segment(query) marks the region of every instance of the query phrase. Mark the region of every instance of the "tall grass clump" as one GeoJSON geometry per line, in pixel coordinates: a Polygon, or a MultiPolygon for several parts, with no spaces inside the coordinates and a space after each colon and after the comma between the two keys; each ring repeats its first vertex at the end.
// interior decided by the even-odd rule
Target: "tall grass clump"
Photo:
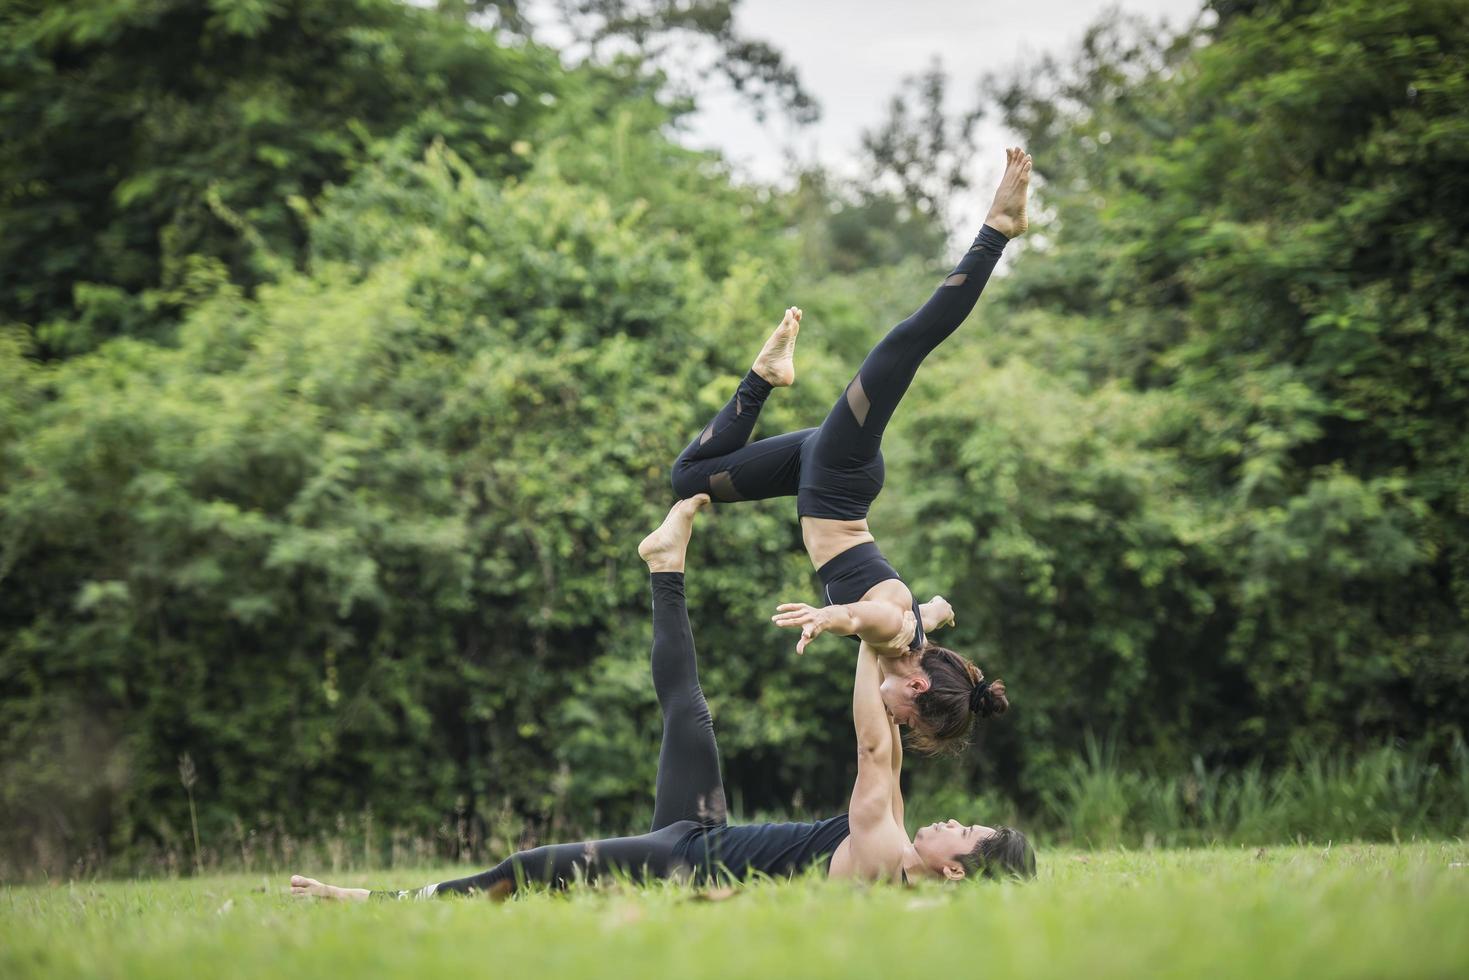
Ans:
{"type": "MultiPolygon", "coordinates": [[[[1116,741],[1088,734],[1079,753],[1040,796],[1039,807],[1027,808],[991,787],[974,792],[961,779],[944,779],[909,795],[906,811],[910,829],[939,818],[1020,827],[1042,846],[1058,844],[1093,849],[1344,842],[1385,842],[1469,836],[1469,745],[1459,736],[1437,755],[1425,746],[1382,745],[1350,758],[1303,746],[1286,764],[1271,770],[1258,761],[1234,768],[1211,766],[1196,756],[1186,772],[1174,773],[1126,767],[1116,741]]],[[[489,834],[477,834],[463,812],[433,828],[384,824],[369,808],[354,816],[338,813],[333,831],[304,835],[291,834],[281,817],[234,818],[222,833],[208,831],[193,820],[181,830],[159,823],[154,841],[108,857],[97,849],[64,869],[66,878],[164,877],[313,868],[332,874],[436,866],[487,867],[516,850],[575,837],[577,830],[537,827],[506,808],[485,814],[489,834]]],[[[826,817],[794,804],[790,811],[748,811],[737,823],[826,817]]],[[[34,865],[0,859],[0,883],[30,880],[41,874],[34,865]]],[[[189,767],[181,760],[181,780],[187,793],[192,789],[189,767]]],[[[609,835],[619,828],[595,828],[579,836],[609,835]]]]}
{"type": "Polygon", "coordinates": [[[1384,841],[1463,834],[1469,827],[1469,748],[1459,736],[1440,761],[1425,747],[1383,745],[1352,757],[1334,756],[1313,748],[1301,746],[1288,764],[1269,772],[1258,762],[1239,768],[1208,767],[1196,756],[1189,772],[1182,775],[1125,769],[1119,762],[1114,742],[1087,735],[1083,751],[1043,795],[1039,826],[1073,845],[1094,848],[1222,843],[1255,844],[1341,840],[1384,841]]]}
{"type": "Polygon", "coordinates": [[[1133,837],[1134,826],[1144,792],[1139,774],[1123,770],[1118,764],[1115,741],[1100,740],[1089,731],[1086,735],[1084,753],[1066,768],[1058,785],[1042,794],[1046,817],[1065,839],[1078,845],[1096,848],[1117,847],[1133,837]]]}

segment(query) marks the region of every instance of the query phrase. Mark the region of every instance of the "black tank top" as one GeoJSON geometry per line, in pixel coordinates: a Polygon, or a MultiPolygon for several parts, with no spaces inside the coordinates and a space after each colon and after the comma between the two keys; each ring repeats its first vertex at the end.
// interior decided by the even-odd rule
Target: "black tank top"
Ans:
{"type": "Polygon", "coordinates": [[[727,875],[741,882],[755,874],[777,877],[790,877],[803,872],[814,863],[826,870],[836,849],[849,835],[848,814],[813,823],[775,823],[719,826],[691,831],[675,846],[675,858],[689,865],[698,881],[707,882],[727,875]]]}

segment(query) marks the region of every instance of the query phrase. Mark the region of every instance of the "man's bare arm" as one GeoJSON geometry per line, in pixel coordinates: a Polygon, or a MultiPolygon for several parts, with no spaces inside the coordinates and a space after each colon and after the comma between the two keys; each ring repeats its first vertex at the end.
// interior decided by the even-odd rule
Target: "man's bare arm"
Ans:
{"type": "Polygon", "coordinates": [[[901,788],[901,774],[903,755],[903,750],[900,732],[896,723],[889,718],[892,742],[891,758],[892,762],[892,786],[891,790],[892,812],[896,826],[906,832],[904,799],[901,788]]]}

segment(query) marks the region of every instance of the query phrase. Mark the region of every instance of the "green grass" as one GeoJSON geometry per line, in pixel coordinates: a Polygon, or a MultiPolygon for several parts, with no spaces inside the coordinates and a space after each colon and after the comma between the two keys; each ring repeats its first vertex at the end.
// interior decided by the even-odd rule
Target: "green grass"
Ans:
{"type": "MultiPolygon", "coordinates": [[[[1469,845],[1459,843],[1159,851],[1045,852],[1039,880],[1027,886],[984,885],[862,888],[824,881],[753,885],[715,902],[678,887],[586,889],[567,896],[537,895],[497,906],[473,899],[348,905],[294,901],[284,894],[285,876],[236,875],[177,881],[79,883],[6,888],[0,895],[0,976],[171,977],[293,975],[348,977],[363,974],[547,977],[654,976],[948,977],[1333,976],[1464,976],[1469,968],[1469,845]]],[[[415,886],[445,873],[344,874],[337,883],[415,886]]]]}

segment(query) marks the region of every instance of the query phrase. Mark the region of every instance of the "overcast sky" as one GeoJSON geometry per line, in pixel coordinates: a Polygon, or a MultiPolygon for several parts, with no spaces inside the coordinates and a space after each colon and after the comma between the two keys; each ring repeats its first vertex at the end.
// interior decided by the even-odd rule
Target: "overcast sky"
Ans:
{"type": "MultiPolygon", "coordinates": [[[[855,157],[861,131],[882,121],[888,101],[906,77],[923,72],[936,58],[952,76],[954,105],[972,106],[978,81],[986,73],[1013,70],[1043,54],[1062,54],[1078,45],[1086,29],[1111,9],[1180,27],[1195,18],[1205,0],[888,0],[737,0],[736,29],[744,37],[767,42],[782,52],[797,69],[803,84],[822,106],[821,121],[798,132],[780,118],[758,123],[748,105],[722,79],[714,78],[697,90],[700,107],[687,138],[692,145],[717,148],[749,175],[772,180],[785,173],[783,150],[794,149],[801,157],[839,166],[855,157]]],[[[537,26],[537,38],[558,47],[568,47],[570,37],[557,26],[557,0],[527,0],[522,7],[537,26]]],[[[1003,141],[1003,131],[996,129],[990,135],[1003,141]]]]}
{"type": "MultiPolygon", "coordinates": [[[[1203,0],[1006,0],[837,0],[739,0],[736,26],[741,35],[771,43],[797,67],[802,83],[822,106],[821,121],[799,131],[776,115],[763,124],[726,82],[713,78],[696,90],[700,108],[682,138],[691,146],[718,148],[744,177],[777,182],[788,172],[785,152],[793,152],[804,162],[821,162],[840,175],[856,170],[861,132],[883,121],[888,102],[905,77],[920,73],[937,58],[951,75],[950,103],[956,111],[974,106],[979,78],[988,73],[1012,71],[1044,54],[1064,54],[1078,45],[1087,27],[1112,8],[1181,28],[1203,7],[1203,0]]],[[[1015,138],[990,118],[980,123],[976,186],[986,188],[999,179],[1004,146],[1015,138]]],[[[532,0],[530,8],[542,39],[555,45],[564,39],[554,27],[553,0],[532,0]]],[[[987,204],[986,199],[961,205],[964,222],[987,204]]]]}
{"type": "MultiPolygon", "coordinates": [[[[804,85],[822,103],[822,120],[800,134],[781,121],[760,124],[727,85],[709,84],[688,139],[692,145],[716,147],[749,175],[773,180],[783,173],[782,144],[793,144],[803,159],[816,159],[842,170],[855,160],[861,131],[883,120],[888,100],[906,77],[922,71],[937,57],[953,78],[952,98],[956,108],[973,105],[978,79],[987,72],[1011,70],[1043,53],[1062,53],[1078,44],[1086,28],[1111,7],[1179,27],[1189,22],[1202,6],[1202,0],[1121,0],[1120,4],[1085,0],[1019,0],[1015,2],[931,0],[846,0],[831,4],[800,0],[741,0],[736,21],[741,34],[772,43],[794,62],[804,85]]],[[[993,123],[981,131],[981,149],[1000,161],[1007,134],[993,123]]]]}

